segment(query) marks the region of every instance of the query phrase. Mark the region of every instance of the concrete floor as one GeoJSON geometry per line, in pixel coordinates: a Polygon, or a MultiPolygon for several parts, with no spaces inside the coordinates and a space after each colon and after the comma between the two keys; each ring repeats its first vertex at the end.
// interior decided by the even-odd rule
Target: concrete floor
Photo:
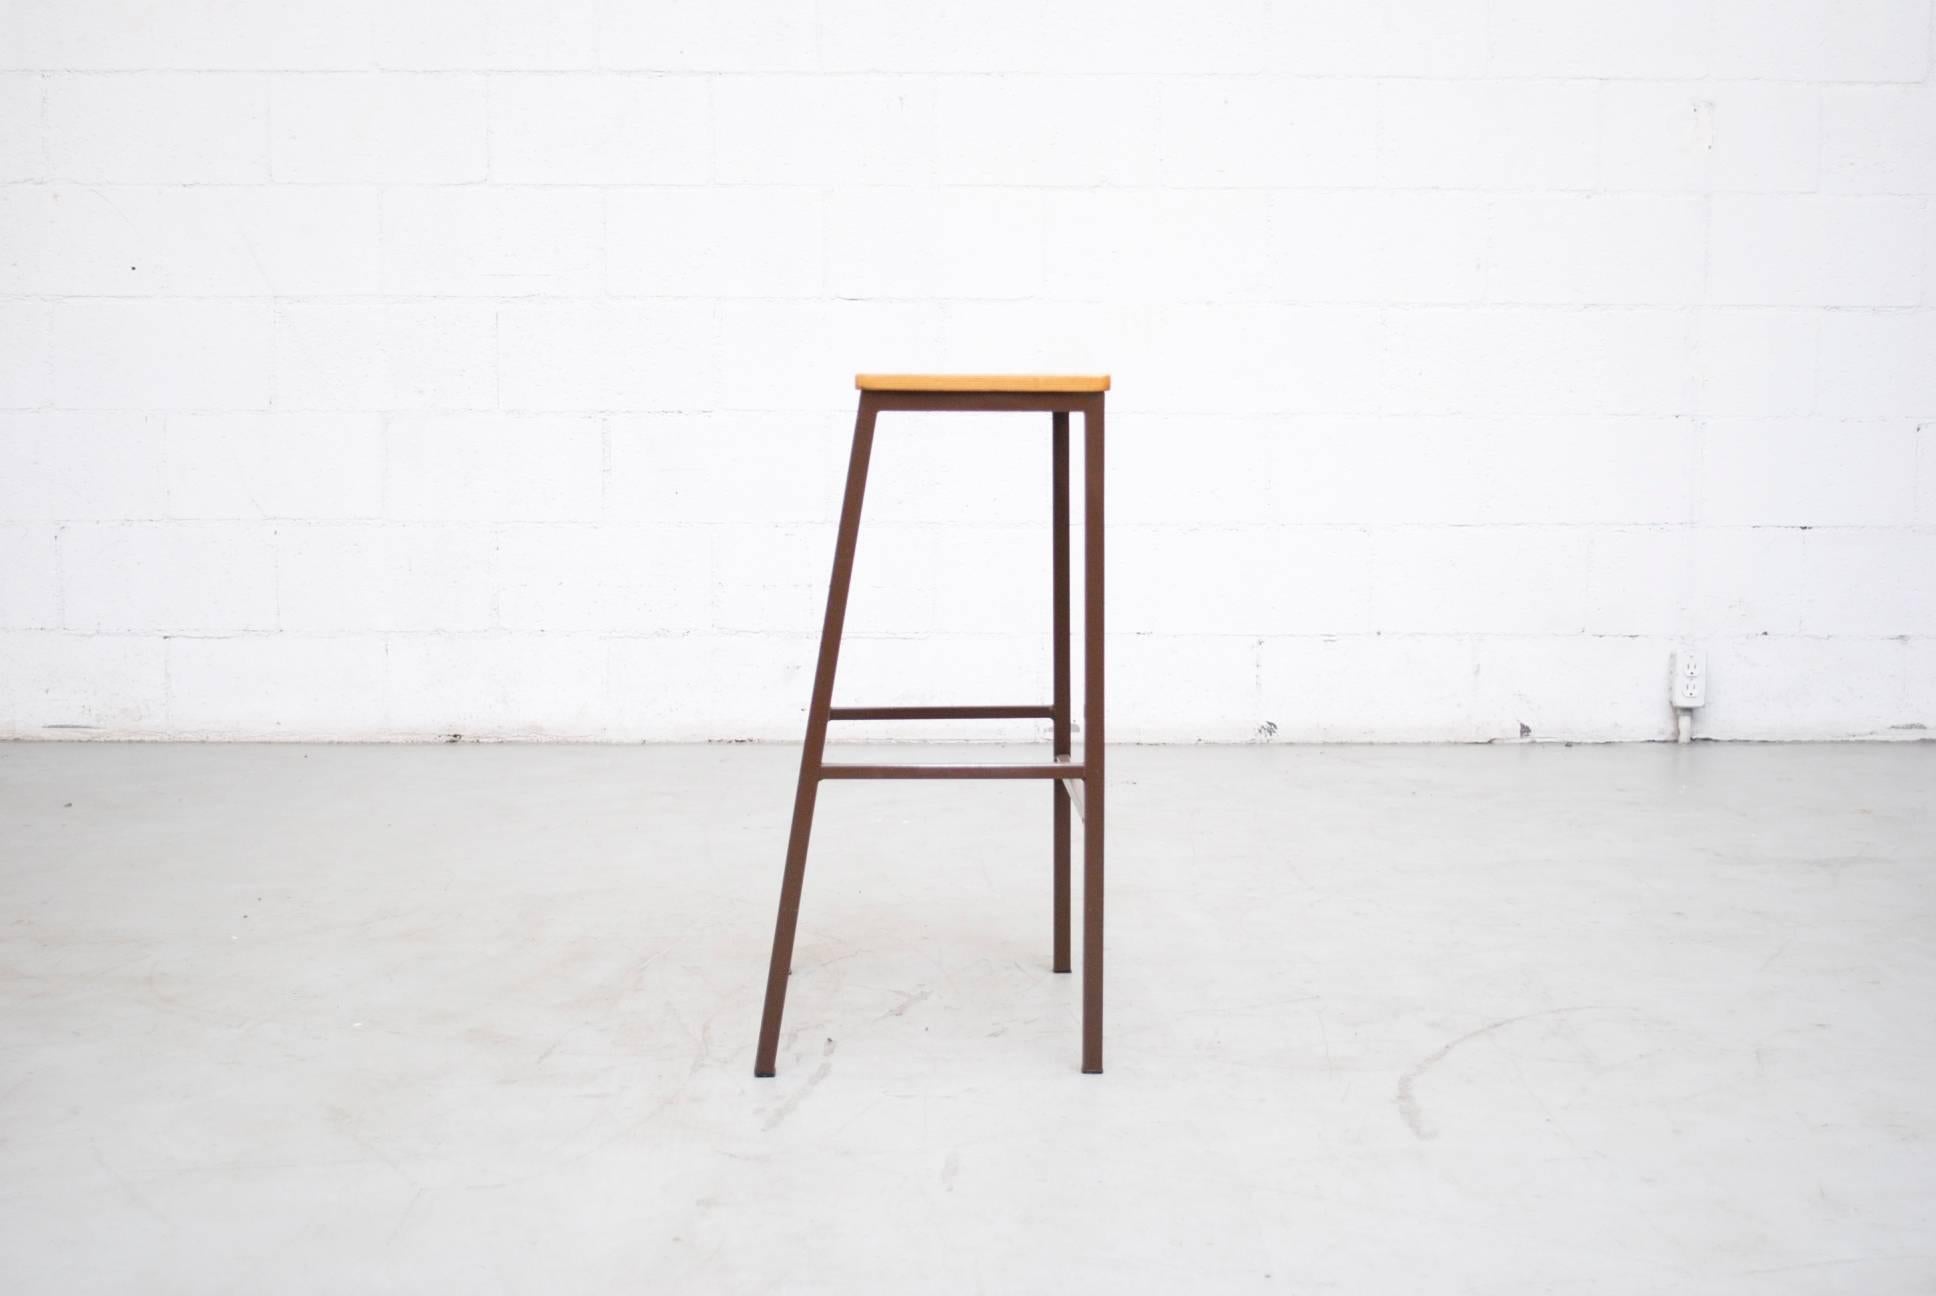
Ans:
{"type": "Polygon", "coordinates": [[[1125,749],[1114,755],[1108,1075],[1077,1074],[1077,979],[1048,973],[1048,790],[1037,784],[839,784],[823,793],[779,1079],[755,1081],[751,1056],[796,753],[780,747],[390,747],[17,745],[0,748],[0,1250],[7,1292],[1048,1292],[1895,1293],[1936,1291],[1936,745],[1125,749]]]}

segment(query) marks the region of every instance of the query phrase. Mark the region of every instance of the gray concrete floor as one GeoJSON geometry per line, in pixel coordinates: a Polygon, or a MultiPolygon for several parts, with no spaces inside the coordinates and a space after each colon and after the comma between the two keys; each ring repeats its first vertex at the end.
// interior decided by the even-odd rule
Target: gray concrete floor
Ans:
{"type": "Polygon", "coordinates": [[[1114,758],[1108,1074],[1077,1074],[1078,980],[1048,973],[1048,791],[1038,784],[839,784],[824,791],[778,1079],[751,1076],[758,1005],[796,755],[785,747],[392,747],[17,745],[0,748],[0,1250],[8,1292],[1061,1292],[1884,1293],[1936,1291],[1936,746],[1123,749],[1114,758]]]}

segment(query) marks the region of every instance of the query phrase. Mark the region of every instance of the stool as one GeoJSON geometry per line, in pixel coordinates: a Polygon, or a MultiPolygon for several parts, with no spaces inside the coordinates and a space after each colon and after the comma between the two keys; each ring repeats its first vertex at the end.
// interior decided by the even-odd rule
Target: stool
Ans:
{"type": "Polygon", "coordinates": [[[857,375],[858,407],[786,858],[756,1059],[755,1076],[773,1076],[818,785],[826,779],[1043,779],[1051,782],[1053,798],[1053,971],[1070,972],[1071,809],[1083,819],[1083,957],[1082,1072],[1102,1072],[1103,870],[1104,859],[1103,450],[1106,375],[863,375],[857,375]],[[1051,416],[1053,700],[1045,705],[867,706],[834,707],[832,697],[876,418],[882,411],[966,411],[1049,412],[1051,416]],[[1005,719],[1036,718],[1052,720],[1052,760],[1017,764],[888,764],[825,761],[826,728],[831,720],[1005,719]],[[1083,415],[1084,463],[1083,756],[1072,759],[1069,418],[1072,411],[1083,415]]]}

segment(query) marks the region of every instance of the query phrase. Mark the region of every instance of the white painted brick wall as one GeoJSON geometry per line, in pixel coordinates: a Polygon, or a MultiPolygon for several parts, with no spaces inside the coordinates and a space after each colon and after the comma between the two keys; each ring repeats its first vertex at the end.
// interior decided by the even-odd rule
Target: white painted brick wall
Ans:
{"type": "MultiPolygon", "coordinates": [[[[1112,720],[1121,740],[1663,738],[1666,656],[1685,639],[1707,647],[1712,681],[1700,732],[1739,737],[1923,736],[1936,721],[1936,93],[1931,0],[1217,0],[1204,4],[769,5],[744,0],[341,0],[0,0],[0,734],[22,736],[796,738],[807,694],[857,369],[1111,369],[1112,720]]],[[[910,416],[882,422],[841,683],[855,701],[1003,700],[1046,693],[1046,437],[1015,419],[910,416]]]]}

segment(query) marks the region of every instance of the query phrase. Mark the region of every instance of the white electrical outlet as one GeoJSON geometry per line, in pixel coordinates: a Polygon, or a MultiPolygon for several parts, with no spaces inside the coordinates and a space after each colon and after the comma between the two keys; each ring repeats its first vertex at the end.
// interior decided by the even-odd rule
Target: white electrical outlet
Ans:
{"type": "Polygon", "coordinates": [[[1673,653],[1670,696],[1673,707],[1684,709],[1694,709],[1704,706],[1707,674],[1705,653],[1695,648],[1682,648],[1673,653]]]}

